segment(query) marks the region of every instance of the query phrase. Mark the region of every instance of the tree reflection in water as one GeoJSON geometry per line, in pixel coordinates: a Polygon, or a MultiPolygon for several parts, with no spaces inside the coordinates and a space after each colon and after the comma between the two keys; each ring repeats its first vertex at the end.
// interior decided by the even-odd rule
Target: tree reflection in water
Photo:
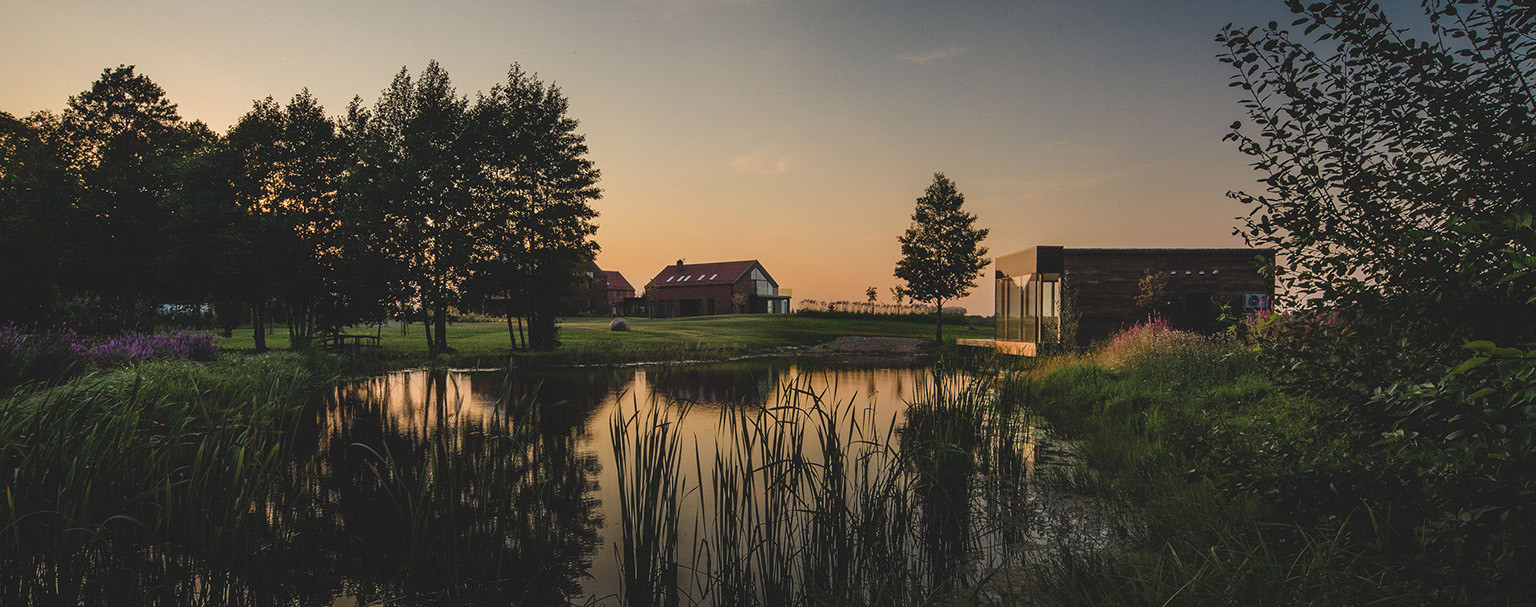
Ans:
{"type": "Polygon", "coordinates": [[[618,385],[611,374],[566,375],[549,382],[491,381],[477,389],[500,392],[496,399],[470,399],[469,378],[444,372],[406,372],[341,385],[309,409],[309,419],[293,435],[287,464],[271,471],[265,492],[236,527],[209,534],[195,517],[166,529],[145,530],[117,524],[31,554],[3,554],[4,604],[217,605],[330,604],[339,597],[354,597],[359,604],[424,605],[453,604],[562,604],[579,595],[601,522],[592,494],[597,460],[578,448],[586,419],[618,385]],[[565,398],[545,409],[533,405],[540,390],[555,390],[565,398]]]}
{"type": "MultiPolygon", "coordinates": [[[[1001,399],[986,378],[934,378],[930,370],[823,368],[773,361],[748,364],[530,374],[407,371],[340,384],[310,406],[246,502],[254,505],[227,523],[184,509],[158,518],[172,523],[145,529],[123,520],[47,542],[8,543],[0,555],[0,605],[193,605],[388,604],[393,605],[622,603],[621,590],[651,581],[619,579],[638,551],[623,549],[620,469],[643,475],[642,462],[618,464],[610,430],[615,414],[676,423],[681,459],[672,479],[683,502],[673,510],[677,566],[630,569],[680,572],[657,596],[690,604],[772,604],[801,602],[902,603],[966,587],[1019,559],[1032,540],[1028,522],[1034,497],[1026,486],[1036,439],[1023,416],[996,405],[1001,399]]],[[[639,438],[650,429],[636,426],[628,436],[639,438]]]]}

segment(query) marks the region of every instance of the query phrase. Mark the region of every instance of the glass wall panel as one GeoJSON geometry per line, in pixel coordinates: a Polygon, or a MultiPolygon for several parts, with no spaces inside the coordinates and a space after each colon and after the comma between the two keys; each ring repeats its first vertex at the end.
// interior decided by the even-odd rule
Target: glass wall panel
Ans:
{"type": "Polygon", "coordinates": [[[1004,278],[995,279],[994,288],[995,297],[994,306],[994,339],[998,341],[1006,341],[1007,313],[1007,286],[1008,280],[1004,278]]]}
{"type": "Polygon", "coordinates": [[[1010,320],[1009,335],[1009,341],[1022,341],[1023,304],[1022,277],[1014,277],[1010,279],[1009,292],[1009,316],[1010,320]]]}
{"type": "Polygon", "coordinates": [[[1037,341],[1037,319],[1040,297],[1040,283],[1035,276],[1030,276],[1023,288],[1023,300],[1021,341],[1032,342],[1037,341]]]}

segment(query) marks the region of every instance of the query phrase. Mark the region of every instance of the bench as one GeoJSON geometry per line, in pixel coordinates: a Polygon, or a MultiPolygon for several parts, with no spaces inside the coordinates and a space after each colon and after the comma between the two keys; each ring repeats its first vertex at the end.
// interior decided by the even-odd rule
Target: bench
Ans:
{"type": "Polygon", "coordinates": [[[320,343],[321,347],[329,352],[352,356],[363,353],[374,354],[381,354],[383,350],[379,336],[365,335],[331,334],[321,338],[320,343]]]}

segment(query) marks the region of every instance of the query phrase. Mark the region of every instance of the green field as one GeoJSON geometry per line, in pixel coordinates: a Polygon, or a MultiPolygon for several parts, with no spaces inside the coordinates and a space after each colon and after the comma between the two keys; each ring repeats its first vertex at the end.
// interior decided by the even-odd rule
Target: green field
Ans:
{"type": "MultiPolygon", "coordinates": [[[[768,351],[787,346],[814,346],[842,336],[871,336],[933,338],[933,325],[891,320],[806,318],[792,315],[723,315],[672,319],[630,319],[630,332],[609,331],[607,318],[567,318],[560,323],[561,348],[547,356],[583,361],[661,360],[686,356],[716,357],[768,351]]],[[[454,358],[464,361],[506,359],[511,347],[505,322],[462,322],[448,325],[448,341],[454,358]]],[[[384,327],[380,339],[390,358],[425,360],[427,353],[426,339],[421,324],[412,324],[403,335],[400,326],[384,327]]],[[[991,337],[992,327],[945,325],[945,338],[949,343],[958,338],[991,337]]],[[[229,338],[220,338],[219,347],[226,350],[251,350],[254,346],[250,327],[242,327],[229,338]]],[[[281,349],[289,347],[286,329],[280,326],[267,339],[268,348],[281,349]]],[[[343,333],[375,335],[375,328],[359,326],[348,329],[343,333]]]]}

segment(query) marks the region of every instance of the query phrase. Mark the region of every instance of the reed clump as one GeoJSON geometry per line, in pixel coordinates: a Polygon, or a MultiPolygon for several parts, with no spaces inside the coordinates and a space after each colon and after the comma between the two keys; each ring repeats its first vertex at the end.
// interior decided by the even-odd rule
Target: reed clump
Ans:
{"type": "Polygon", "coordinates": [[[174,541],[212,551],[239,540],[275,476],[283,473],[289,431],[318,381],[310,364],[296,356],[231,357],[210,363],[160,360],[113,372],[89,374],[52,387],[17,393],[0,401],[0,466],[4,500],[0,502],[0,562],[17,577],[5,580],[6,594],[21,604],[46,604],[70,594],[69,585],[85,583],[78,575],[26,574],[39,555],[48,555],[44,567],[66,569],[98,559],[115,540],[174,541]]]}
{"type": "MultiPolygon", "coordinates": [[[[550,430],[534,397],[513,398],[509,391],[488,416],[471,415],[462,398],[445,398],[440,382],[448,381],[446,372],[436,371],[431,374],[436,401],[420,404],[430,410],[428,423],[389,429],[389,440],[335,437],[329,443],[351,445],[345,451],[315,454],[316,470],[299,477],[314,490],[338,485],[371,499],[352,501],[351,521],[371,521],[378,526],[368,537],[356,539],[371,568],[356,578],[370,581],[370,592],[413,597],[425,604],[482,604],[517,597],[515,604],[560,604],[578,593],[599,518],[585,494],[589,489],[587,475],[594,464],[579,450],[578,439],[566,432],[550,430]],[[328,481],[322,475],[340,476],[328,481]]],[[[375,407],[388,400],[387,384],[378,381],[353,384],[358,393],[338,393],[334,407],[375,407]]],[[[385,418],[380,410],[367,417],[385,418]]]]}
{"type": "Polygon", "coordinates": [[[1034,445],[1028,424],[1019,414],[996,407],[992,382],[980,378],[942,377],[911,400],[905,418],[877,419],[874,408],[826,399],[805,380],[789,385],[766,405],[731,408],[721,413],[714,452],[694,450],[691,478],[677,469],[687,460],[675,419],[654,413],[631,414],[615,420],[615,454],[621,460],[620,485],[626,495],[624,543],[619,553],[626,562],[627,587],[651,589],[641,597],[626,591],[626,605],[862,605],[977,604],[984,581],[1028,558],[1027,538],[1014,531],[1034,505],[1022,487],[1034,445]],[[652,502],[662,505],[633,512],[629,505],[652,502]]]}

